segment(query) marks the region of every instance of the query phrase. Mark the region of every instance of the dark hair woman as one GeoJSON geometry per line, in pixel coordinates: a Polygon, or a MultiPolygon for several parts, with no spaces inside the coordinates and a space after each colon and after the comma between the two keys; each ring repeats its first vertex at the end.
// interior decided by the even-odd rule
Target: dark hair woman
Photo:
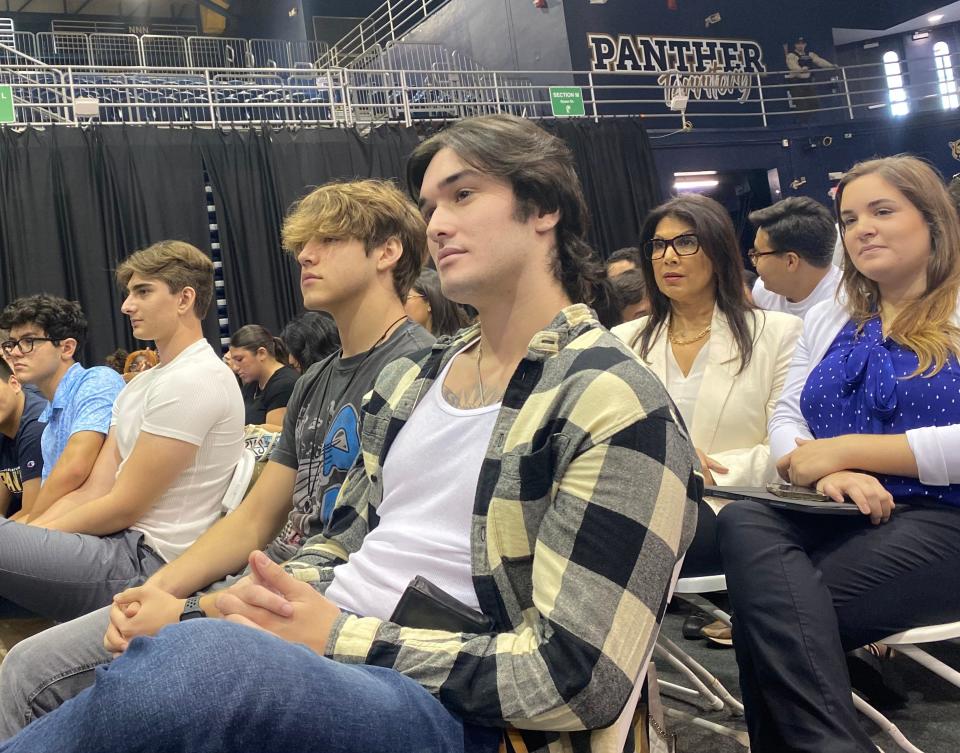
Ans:
{"type": "Polygon", "coordinates": [[[288,352],[288,364],[303,375],[311,366],[337,351],[340,346],[339,334],[333,317],[324,312],[308,311],[297,316],[288,322],[282,331],[280,337],[288,352]]]}
{"type": "Polygon", "coordinates": [[[282,427],[287,404],[298,376],[297,372],[286,364],[287,353],[282,341],[260,325],[246,325],[235,332],[230,339],[230,357],[243,384],[242,392],[246,409],[246,424],[265,425],[275,429],[282,427]]]}
{"type": "MultiPolygon", "coordinates": [[[[757,310],[747,300],[742,276],[743,264],[729,212],[712,199],[696,194],[677,197],[654,209],[644,222],[641,265],[650,302],[650,315],[616,327],[613,332],[633,347],[665,385],[684,421],[698,453],[707,485],[758,487],[777,478],[771,460],[767,425],[783,386],[802,324],[799,318],[787,314],[757,310]]],[[[708,505],[701,505],[696,535],[684,561],[683,576],[718,574],[722,568],[715,533],[716,517],[708,505]]]]}

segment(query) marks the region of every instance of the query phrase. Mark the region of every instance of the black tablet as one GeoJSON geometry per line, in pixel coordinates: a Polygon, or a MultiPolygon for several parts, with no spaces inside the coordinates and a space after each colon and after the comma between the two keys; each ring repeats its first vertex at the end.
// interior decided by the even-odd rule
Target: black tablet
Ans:
{"type": "Polygon", "coordinates": [[[776,508],[818,514],[841,515],[862,515],[860,511],[853,502],[839,503],[832,500],[827,501],[786,498],[772,494],[763,487],[735,487],[705,486],[704,495],[723,499],[747,499],[762,502],[776,508]]]}

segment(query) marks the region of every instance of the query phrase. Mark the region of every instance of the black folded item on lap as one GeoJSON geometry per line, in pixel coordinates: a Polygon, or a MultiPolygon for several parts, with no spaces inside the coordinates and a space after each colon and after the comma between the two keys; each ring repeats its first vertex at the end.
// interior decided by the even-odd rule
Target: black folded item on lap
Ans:
{"type": "Polygon", "coordinates": [[[445,592],[422,576],[416,576],[405,589],[389,621],[404,627],[466,633],[479,634],[492,632],[494,627],[493,621],[485,615],[469,607],[445,592]]]}

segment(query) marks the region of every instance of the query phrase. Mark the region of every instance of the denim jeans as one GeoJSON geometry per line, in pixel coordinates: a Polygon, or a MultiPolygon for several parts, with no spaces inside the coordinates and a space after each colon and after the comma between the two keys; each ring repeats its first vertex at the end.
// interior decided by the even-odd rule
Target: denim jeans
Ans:
{"type": "Polygon", "coordinates": [[[52,627],[18,643],[10,650],[0,666],[0,741],[11,737],[33,720],[48,713],[93,684],[95,667],[110,662],[112,657],[103,646],[103,638],[109,624],[110,607],[104,607],[81,617],[52,627]]]}
{"type": "Polygon", "coordinates": [[[347,753],[497,753],[501,730],[466,724],[417,683],[391,669],[334,662],[301,645],[292,644],[263,632],[220,620],[200,619],[164,628],[156,638],[136,637],[122,657],[97,669],[95,684],[0,745],[0,751],[21,753],[97,751],[159,753],[232,751],[347,753]]]}
{"type": "MultiPolygon", "coordinates": [[[[55,709],[93,684],[96,666],[111,662],[112,657],[103,645],[104,634],[109,626],[111,606],[107,606],[72,620],[54,626],[16,644],[0,664],[0,740],[8,739],[34,720],[55,709]]],[[[246,573],[246,568],[242,573],[229,576],[211,585],[206,592],[227,588],[246,573]]],[[[0,599],[0,616],[4,616],[13,605],[0,599]]]]}

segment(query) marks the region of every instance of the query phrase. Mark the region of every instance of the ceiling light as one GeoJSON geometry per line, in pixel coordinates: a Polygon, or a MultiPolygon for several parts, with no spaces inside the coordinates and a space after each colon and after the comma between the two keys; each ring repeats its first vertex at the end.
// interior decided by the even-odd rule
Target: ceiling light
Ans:
{"type": "Polygon", "coordinates": [[[943,19],[943,14],[935,14],[928,17],[928,22],[932,24],[937,23],[943,19]]]}
{"type": "Polygon", "coordinates": [[[676,172],[673,173],[674,177],[692,177],[699,176],[716,175],[718,171],[714,170],[706,170],[704,171],[676,172]]]}
{"type": "Polygon", "coordinates": [[[693,180],[691,181],[679,181],[674,184],[674,189],[678,191],[690,190],[694,190],[702,188],[713,188],[719,185],[719,180],[693,180]]]}

